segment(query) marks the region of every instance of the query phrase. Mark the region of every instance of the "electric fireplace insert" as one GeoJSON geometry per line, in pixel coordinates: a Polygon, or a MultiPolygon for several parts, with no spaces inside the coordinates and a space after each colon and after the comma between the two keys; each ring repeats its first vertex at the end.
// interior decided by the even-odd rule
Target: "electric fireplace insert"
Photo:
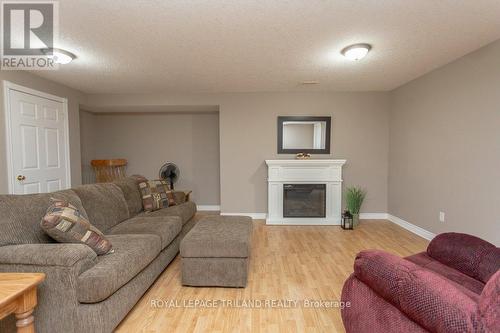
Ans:
{"type": "Polygon", "coordinates": [[[283,217],[288,218],[322,218],[326,217],[326,184],[283,184],[283,217]]]}

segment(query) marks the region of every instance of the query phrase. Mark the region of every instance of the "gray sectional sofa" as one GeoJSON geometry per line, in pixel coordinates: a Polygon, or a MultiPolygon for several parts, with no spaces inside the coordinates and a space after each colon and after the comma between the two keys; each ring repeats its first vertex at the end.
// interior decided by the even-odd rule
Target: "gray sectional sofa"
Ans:
{"type": "MultiPolygon", "coordinates": [[[[196,206],[192,201],[185,202],[184,192],[176,192],[175,196],[181,204],[149,213],[142,212],[142,202],[135,178],[131,177],[114,183],[85,185],[72,189],[46,194],[20,195],[0,195],[0,272],[44,272],[47,278],[38,288],[38,305],[35,311],[35,325],[37,332],[111,332],[120,322],[178,253],[180,241],[196,222],[196,206]],[[99,256],[85,244],[57,244],[40,229],[40,221],[49,206],[51,197],[66,199],[89,217],[89,221],[105,233],[115,249],[115,253],[99,256]]],[[[15,323],[12,317],[0,321],[0,332],[15,332],[15,323]]]]}

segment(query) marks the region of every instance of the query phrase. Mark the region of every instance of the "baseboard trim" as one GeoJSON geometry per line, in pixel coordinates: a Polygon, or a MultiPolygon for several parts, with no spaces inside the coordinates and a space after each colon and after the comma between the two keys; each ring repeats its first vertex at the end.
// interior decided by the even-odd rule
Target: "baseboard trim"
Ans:
{"type": "Polygon", "coordinates": [[[221,212],[221,215],[226,216],[246,216],[250,217],[255,220],[265,220],[267,217],[267,213],[231,213],[221,212]]]}
{"type": "Polygon", "coordinates": [[[402,219],[398,217],[388,214],[388,220],[395,224],[396,224],[405,229],[425,239],[430,241],[431,240],[437,235],[402,219]]]}
{"type": "Polygon", "coordinates": [[[367,219],[376,220],[387,220],[388,218],[388,214],[386,213],[360,213],[360,219],[363,220],[367,219]]]}
{"type": "MultiPolygon", "coordinates": [[[[365,220],[388,220],[393,223],[429,241],[433,239],[437,235],[411,223],[393,215],[386,213],[360,213],[360,219],[365,220]]],[[[266,213],[237,213],[221,212],[221,215],[226,216],[248,216],[255,220],[264,220],[268,217],[266,213]]],[[[220,210],[220,206],[198,206],[198,210],[203,210],[199,207],[218,207],[218,209],[211,209],[214,210],[220,210]]]]}
{"type": "Polygon", "coordinates": [[[197,205],[197,210],[200,211],[220,211],[220,205],[197,205]]]}
{"type": "MultiPolygon", "coordinates": [[[[386,213],[361,213],[360,215],[360,219],[364,219],[383,220],[387,220],[388,218],[388,214],[386,213]]],[[[221,211],[221,215],[232,216],[248,216],[253,218],[254,219],[266,219],[267,217],[267,213],[222,213],[221,211]]]]}
{"type": "Polygon", "coordinates": [[[396,216],[386,213],[360,213],[360,220],[388,220],[393,223],[421,237],[428,240],[432,240],[436,235],[433,233],[402,219],[396,216]]]}

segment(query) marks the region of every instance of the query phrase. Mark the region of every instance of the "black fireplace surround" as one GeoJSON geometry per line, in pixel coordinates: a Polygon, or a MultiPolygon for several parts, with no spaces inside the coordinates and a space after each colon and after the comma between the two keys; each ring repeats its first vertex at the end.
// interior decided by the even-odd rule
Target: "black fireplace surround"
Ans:
{"type": "Polygon", "coordinates": [[[283,217],[288,218],[326,218],[326,184],[283,184],[283,217]]]}

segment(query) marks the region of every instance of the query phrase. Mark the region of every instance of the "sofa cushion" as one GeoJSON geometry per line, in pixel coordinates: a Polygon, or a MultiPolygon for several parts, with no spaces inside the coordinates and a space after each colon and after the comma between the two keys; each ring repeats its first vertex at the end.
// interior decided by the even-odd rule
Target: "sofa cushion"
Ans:
{"type": "Polygon", "coordinates": [[[485,284],[491,276],[500,269],[500,249],[488,242],[477,237],[466,234],[458,233],[442,233],[435,237],[428,246],[427,251],[428,255],[446,265],[452,267],[473,278],[480,280],[485,284]]]}
{"type": "Polygon", "coordinates": [[[244,216],[229,216],[207,215],[185,236],[181,243],[180,249],[180,253],[183,258],[246,258],[250,256],[251,247],[252,225],[252,218],[244,216]]]}
{"type": "Polygon", "coordinates": [[[72,205],[62,200],[52,199],[53,203],[48,209],[46,214],[40,222],[42,229],[51,237],[61,243],[80,243],[88,246],[99,255],[106,254],[112,252],[112,245],[102,232],[90,224],[90,222],[72,205]]]}
{"type": "Polygon", "coordinates": [[[139,189],[141,193],[143,206],[144,210],[150,212],[154,211],[171,206],[175,206],[176,204],[174,194],[170,187],[168,182],[164,180],[148,180],[144,178],[139,183],[139,189]]]}
{"type": "Polygon", "coordinates": [[[174,206],[161,209],[156,211],[150,212],[142,212],[137,216],[146,217],[151,217],[172,216],[177,216],[181,217],[182,223],[185,224],[195,216],[197,210],[196,205],[194,202],[189,201],[179,205],[174,206]]]}
{"type": "Polygon", "coordinates": [[[79,196],[87,214],[90,222],[101,231],[105,232],[117,224],[129,218],[129,213],[127,203],[125,200],[122,190],[116,185],[112,183],[102,183],[98,184],[92,184],[80,186],[74,189],[75,193],[79,196]]]}
{"type": "Polygon", "coordinates": [[[164,217],[136,217],[125,221],[115,226],[108,231],[108,234],[152,234],[161,237],[162,249],[166,248],[177,236],[180,232],[182,228],[182,223],[180,217],[176,216],[166,216],[164,217]]]}
{"type": "Polygon", "coordinates": [[[8,245],[27,244],[48,243],[55,242],[42,229],[40,225],[40,221],[44,216],[51,203],[51,197],[69,202],[81,212],[82,216],[87,217],[86,212],[79,197],[71,190],[64,190],[51,193],[20,195],[0,195],[0,246],[8,245]]]}
{"type": "Polygon", "coordinates": [[[112,182],[117,185],[122,191],[128,207],[130,216],[128,217],[132,217],[143,211],[142,199],[141,194],[138,187],[139,179],[144,178],[141,176],[136,175],[125,178],[112,182]]]}
{"type": "Polygon", "coordinates": [[[457,270],[451,267],[445,265],[427,255],[426,251],[404,258],[418,265],[436,273],[457,284],[459,288],[465,288],[464,293],[468,294],[472,298],[477,299],[481,293],[484,287],[484,283],[480,281],[468,276],[457,270]]]}
{"type": "Polygon", "coordinates": [[[133,278],[147,266],[161,252],[161,240],[159,236],[155,235],[135,235],[110,235],[108,236],[114,247],[115,252],[104,256],[97,257],[97,263],[91,268],[82,273],[78,278],[77,289],[77,297],[79,302],[84,303],[94,303],[99,302],[107,298],[133,278]]]}

